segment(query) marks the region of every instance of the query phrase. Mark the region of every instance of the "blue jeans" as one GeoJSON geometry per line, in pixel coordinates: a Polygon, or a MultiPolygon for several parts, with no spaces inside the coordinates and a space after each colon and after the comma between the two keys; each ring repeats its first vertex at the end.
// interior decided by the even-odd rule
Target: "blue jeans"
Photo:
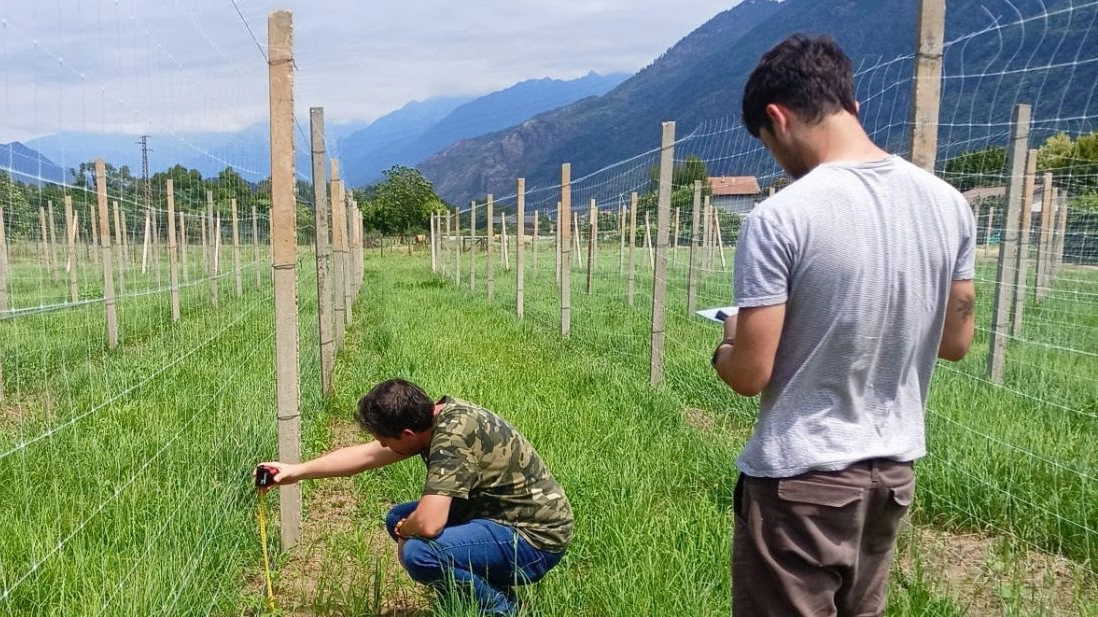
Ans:
{"type": "MultiPolygon", "coordinates": [[[[482,612],[491,615],[516,615],[518,607],[512,587],[538,581],[559,562],[563,554],[540,550],[532,546],[513,528],[484,519],[473,519],[459,524],[447,524],[441,534],[432,539],[410,538],[405,541],[402,556],[404,566],[413,580],[433,587],[443,592],[453,589],[470,589],[482,612]]],[[[391,537],[396,540],[394,528],[398,521],[409,516],[417,508],[418,502],[408,502],[394,506],[386,515],[386,527],[391,537]]]]}

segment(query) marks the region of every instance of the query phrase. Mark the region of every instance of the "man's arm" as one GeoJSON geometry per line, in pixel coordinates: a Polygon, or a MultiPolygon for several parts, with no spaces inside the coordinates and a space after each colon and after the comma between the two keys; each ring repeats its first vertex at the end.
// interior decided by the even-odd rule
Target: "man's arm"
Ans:
{"type": "Polygon", "coordinates": [[[452,498],[444,495],[430,494],[423,494],[420,499],[416,508],[408,517],[398,524],[397,531],[398,535],[405,538],[410,537],[434,538],[442,532],[448,519],[452,498]]]}
{"type": "Polygon", "coordinates": [[[381,467],[407,458],[412,455],[400,454],[382,446],[377,440],[368,443],[341,448],[301,464],[293,464],[277,462],[267,462],[261,464],[277,470],[274,480],[277,485],[292,484],[302,480],[355,475],[363,471],[381,467]]]}
{"type": "Polygon", "coordinates": [[[715,367],[720,378],[739,394],[748,397],[757,395],[769,382],[772,374],[775,357],[784,324],[785,303],[763,307],[741,308],[736,316],[725,321],[725,339],[734,339],[734,344],[723,344],[716,350],[715,367]]]}
{"type": "Polygon", "coordinates": [[[974,335],[975,295],[975,288],[973,280],[952,281],[947,303],[945,321],[938,353],[939,358],[952,361],[959,361],[966,355],[974,335]]]}

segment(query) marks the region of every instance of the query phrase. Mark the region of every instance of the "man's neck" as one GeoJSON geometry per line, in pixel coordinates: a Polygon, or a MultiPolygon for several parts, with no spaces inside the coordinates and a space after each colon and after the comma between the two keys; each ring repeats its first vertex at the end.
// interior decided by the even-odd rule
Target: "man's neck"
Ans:
{"type": "Polygon", "coordinates": [[[876,161],[886,158],[890,155],[873,143],[856,117],[846,112],[841,112],[826,117],[817,124],[804,126],[804,132],[801,138],[805,153],[812,168],[825,163],[858,163],[876,161]]]}

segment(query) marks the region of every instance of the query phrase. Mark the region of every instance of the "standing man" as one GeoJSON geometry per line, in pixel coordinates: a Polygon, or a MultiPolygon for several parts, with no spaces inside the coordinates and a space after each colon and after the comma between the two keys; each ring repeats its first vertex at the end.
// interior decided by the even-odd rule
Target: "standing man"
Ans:
{"type": "Polygon", "coordinates": [[[725,336],[711,358],[719,377],[741,396],[761,395],[758,423],[736,464],[741,472],[734,494],[735,519],[732,552],[733,614],[737,617],[864,617],[882,614],[898,526],[914,495],[913,461],[925,455],[924,418],[928,390],[937,357],[958,362],[967,352],[974,332],[974,219],[964,198],[945,182],[874,145],[858,121],[851,62],[831,38],[793,35],[766,53],[747,81],[743,101],[743,122],[795,182],[759,205],[743,222],[735,258],[734,291],[739,314],[725,322],[725,336]]]}
{"type": "Polygon", "coordinates": [[[569,500],[532,445],[519,432],[499,416],[475,405],[445,396],[435,404],[420,387],[398,378],[380,383],[359,401],[355,419],[375,439],[369,443],[343,448],[302,464],[262,463],[277,471],[273,479],[279,486],[307,479],[352,475],[419,455],[427,465],[427,475],[420,500],[394,506],[386,517],[387,530],[398,546],[398,558],[413,580],[431,586],[443,593],[469,592],[485,615],[516,615],[519,607],[513,587],[538,581],[559,562],[572,537],[573,517],[569,500]]]}

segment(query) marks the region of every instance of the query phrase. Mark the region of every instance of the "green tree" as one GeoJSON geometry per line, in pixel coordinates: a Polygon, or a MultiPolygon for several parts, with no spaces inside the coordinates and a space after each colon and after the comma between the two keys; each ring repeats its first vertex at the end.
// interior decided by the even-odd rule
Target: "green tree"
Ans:
{"type": "Polygon", "coordinates": [[[1006,165],[1006,150],[1002,147],[990,147],[963,153],[946,161],[944,168],[944,178],[960,191],[964,191],[976,187],[1001,186],[1005,183],[1006,165]]]}
{"type": "Polygon", "coordinates": [[[0,206],[4,211],[4,223],[6,231],[14,238],[19,237],[28,237],[32,230],[37,227],[37,213],[36,209],[32,212],[31,206],[27,199],[23,188],[13,180],[7,171],[0,171],[0,206]]]}
{"type": "Polygon", "coordinates": [[[444,210],[444,204],[435,192],[432,185],[417,169],[397,165],[383,172],[385,179],[373,188],[373,198],[363,205],[366,228],[386,234],[400,234],[404,236],[427,229],[431,213],[444,210]]]}

